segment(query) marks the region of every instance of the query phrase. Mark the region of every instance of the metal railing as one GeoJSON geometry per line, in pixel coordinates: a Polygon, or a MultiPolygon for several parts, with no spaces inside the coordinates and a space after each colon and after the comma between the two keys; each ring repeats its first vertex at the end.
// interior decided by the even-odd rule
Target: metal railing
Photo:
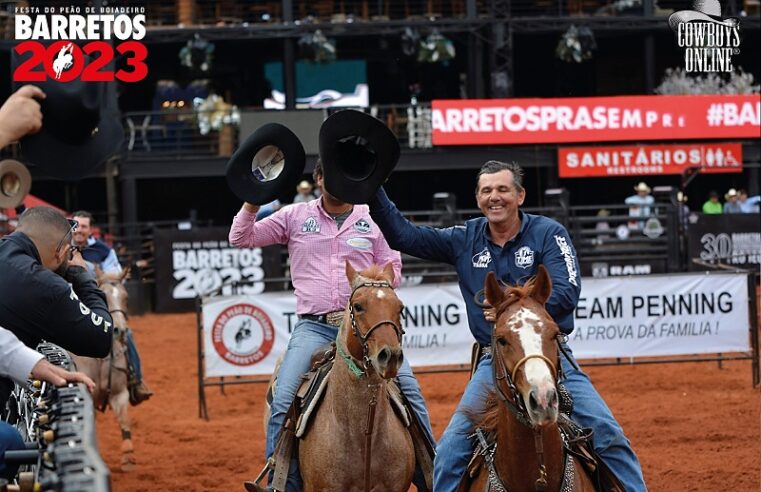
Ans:
{"type": "MultiPolygon", "coordinates": [[[[231,156],[241,138],[239,126],[225,125],[219,130],[212,130],[206,134],[201,133],[199,122],[200,112],[185,108],[142,112],[128,112],[123,114],[123,125],[125,133],[123,150],[127,159],[179,159],[185,156],[231,156]]],[[[411,149],[432,148],[431,104],[402,105],[376,105],[364,110],[382,121],[393,131],[402,147],[411,149]]],[[[325,116],[337,110],[345,108],[330,108],[325,116]]],[[[247,112],[272,110],[244,110],[247,112]]]]}

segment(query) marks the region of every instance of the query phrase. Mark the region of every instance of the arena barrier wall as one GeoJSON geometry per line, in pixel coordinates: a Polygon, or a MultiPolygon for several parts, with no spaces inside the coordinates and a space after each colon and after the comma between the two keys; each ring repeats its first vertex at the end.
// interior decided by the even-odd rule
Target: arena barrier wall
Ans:
{"type": "MultiPolygon", "coordinates": [[[[744,271],[709,272],[584,279],[575,317],[575,329],[568,341],[578,359],[584,359],[586,365],[697,360],[753,359],[753,385],[758,384],[758,346],[754,274],[744,271]]],[[[257,294],[198,298],[199,416],[206,417],[204,386],[267,381],[279,357],[286,349],[290,334],[298,319],[295,314],[296,302],[292,292],[273,292],[257,294]]],[[[473,339],[468,327],[464,302],[456,283],[441,283],[398,288],[397,293],[405,305],[403,319],[405,355],[418,373],[468,370],[473,339]]]]}

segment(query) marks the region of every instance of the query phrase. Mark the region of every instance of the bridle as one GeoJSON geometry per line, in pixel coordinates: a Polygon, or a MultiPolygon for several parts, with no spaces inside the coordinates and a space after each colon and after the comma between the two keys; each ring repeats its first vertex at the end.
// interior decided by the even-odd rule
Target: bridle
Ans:
{"type": "MultiPolygon", "coordinates": [[[[359,378],[369,374],[372,366],[369,356],[369,338],[375,330],[384,325],[390,325],[394,330],[400,343],[404,332],[400,325],[388,318],[377,322],[370,327],[364,335],[360,332],[355,316],[353,298],[358,289],[365,288],[387,288],[393,290],[392,285],[386,281],[366,281],[354,286],[348,301],[349,318],[353,334],[360,340],[363,352],[362,359],[363,370],[357,368],[353,357],[344,353],[339,341],[336,342],[337,351],[346,362],[352,372],[359,378]]],[[[369,403],[365,430],[364,457],[364,491],[369,492],[371,487],[370,480],[372,444],[372,437],[378,396],[382,383],[371,383],[369,378],[367,384],[371,397],[369,403]]]]}
{"type": "MultiPolygon", "coordinates": [[[[507,370],[504,359],[496,344],[495,330],[493,330],[491,344],[493,383],[499,398],[522,425],[533,430],[535,447],[539,463],[539,477],[535,483],[535,490],[544,491],[547,487],[547,476],[543,453],[542,428],[536,426],[531,422],[524,402],[514,382],[518,371],[526,362],[532,359],[542,360],[549,367],[557,387],[558,377],[558,366],[542,354],[534,354],[526,355],[517,362],[511,371],[507,370]],[[501,381],[505,381],[509,395],[502,386],[501,381]]],[[[502,481],[499,477],[493,463],[490,463],[490,479],[496,482],[503,490],[507,490],[502,481]]],[[[497,312],[495,318],[497,321],[507,306],[503,305],[497,312]]]]}
{"type": "Polygon", "coordinates": [[[369,281],[356,285],[353,289],[348,302],[348,308],[352,331],[355,337],[360,340],[363,352],[362,361],[365,375],[372,366],[369,357],[369,338],[376,329],[384,325],[390,325],[394,330],[400,343],[404,334],[404,330],[393,320],[387,319],[379,321],[370,327],[364,335],[360,332],[358,324],[355,317],[355,312],[353,304],[353,298],[358,289],[365,288],[387,288],[393,290],[393,288],[389,282],[385,281],[369,281]]]}

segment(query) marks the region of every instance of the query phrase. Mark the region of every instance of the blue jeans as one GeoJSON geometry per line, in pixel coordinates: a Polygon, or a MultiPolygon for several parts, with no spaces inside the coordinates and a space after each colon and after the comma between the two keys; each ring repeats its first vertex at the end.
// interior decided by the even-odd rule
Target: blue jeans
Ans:
{"type": "MultiPolygon", "coordinates": [[[[273,454],[281,431],[285,416],[293,401],[302,380],[302,375],[310,369],[310,358],[315,351],[336,340],[338,330],[333,326],[303,319],[295,325],[279,372],[271,408],[271,414],[268,425],[266,443],[266,458],[269,459],[273,454]]],[[[414,376],[407,360],[405,359],[397,374],[401,389],[425,430],[426,435],[431,443],[435,443],[432,432],[428,413],[419,384],[414,376]]],[[[291,461],[287,486],[287,492],[299,492],[302,488],[297,460],[295,456],[291,461]]]]}
{"type": "MultiPolygon", "coordinates": [[[[565,377],[564,384],[573,397],[574,409],[571,416],[573,420],[583,427],[591,427],[594,431],[594,447],[604,461],[622,482],[628,492],[647,491],[639,462],[620,426],[586,374],[580,370],[575,370],[561,353],[561,364],[565,377]]],[[[486,395],[493,386],[491,356],[485,355],[481,360],[476,371],[468,385],[452,418],[438,443],[436,456],[434,462],[434,478],[433,487],[436,492],[454,492],[465,470],[472,453],[474,442],[468,438],[472,431],[472,424],[463,411],[466,407],[476,412],[483,409],[486,395]]],[[[573,357],[570,348],[564,344],[563,348],[573,357]]]]}
{"type": "Polygon", "coordinates": [[[129,363],[133,370],[135,379],[138,384],[142,381],[142,373],[140,360],[135,343],[132,336],[132,330],[128,328],[126,330],[126,336],[125,338],[127,346],[127,356],[129,363]]]}
{"type": "Polygon", "coordinates": [[[21,450],[25,449],[25,445],[19,433],[14,427],[3,421],[0,421],[0,478],[11,480],[15,477],[18,467],[17,465],[7,466],[4,461],[4,455],[5,451],[17,450],[21,450]]]}

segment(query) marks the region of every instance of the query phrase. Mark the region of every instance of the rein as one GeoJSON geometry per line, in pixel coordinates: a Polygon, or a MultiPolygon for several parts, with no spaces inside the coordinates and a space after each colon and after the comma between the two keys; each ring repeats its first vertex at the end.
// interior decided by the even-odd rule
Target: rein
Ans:
{"type": "MultiPolygon", "coordinates": [[[[404,332],[400,325],[389,319],[381,320],[370,327],[364,335],[360,332],[355,316],[355,312],[352,301],[354,294],[361,288],[388,288],[393,290],[391,284],[385,281],[370,281],[356,285],[353,289],[348,302],[348,309],[353,335],[360,340],[363,352],[361,370],[356,363],[356,359],[341,346],[340,340],[336,339],[336,348],[338,353],[346,363],[352,373],[359,379],[369,374],[372,366],[369,356],[369,349],[368,342],[371,335],[377,328],[389,324],[394,330],[400,343],[404,332]]],[[[372,439],[378,397],[382,384],[378,383],[374,384],[368,381],[367,386],[371,396],[368,406],[367,419],[365,428],[364,459],[364,492],[370,492],[371,487],[370,480],[371,467],[372,439]]]]}

